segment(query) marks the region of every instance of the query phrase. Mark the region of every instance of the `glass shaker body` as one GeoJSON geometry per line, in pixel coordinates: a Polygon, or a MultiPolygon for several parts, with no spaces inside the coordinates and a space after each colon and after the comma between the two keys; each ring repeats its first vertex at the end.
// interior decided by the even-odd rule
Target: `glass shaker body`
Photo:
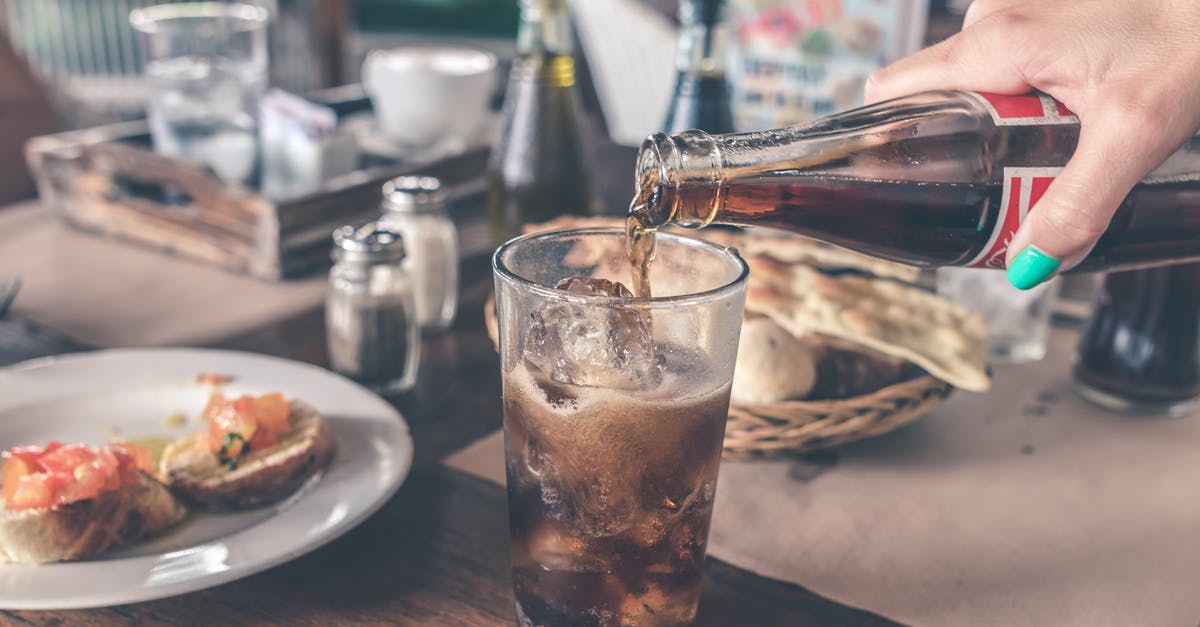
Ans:
{"type": "Polygon", "coordinates": [[[326,319],[329,359],[333,369],[380,393],[401,392],[412,388],[416,380],[420,338],[415,313],[414,285],[401,263],[403,258],[365,259],[334,249],[336,262],[330,273],[326,310],[326,319]]]}
{"type": "Polygon", "coordinates": [[[459,269],[457,228],[448,214],[439,181],[430,177],[399,177],[384,185],[383,215],[381,223],[401,234],[406,248],[405,266],[413,282],[418,324],[423,331],[439,331],[447,329],[453,323],[458,303],[459,269]]]}

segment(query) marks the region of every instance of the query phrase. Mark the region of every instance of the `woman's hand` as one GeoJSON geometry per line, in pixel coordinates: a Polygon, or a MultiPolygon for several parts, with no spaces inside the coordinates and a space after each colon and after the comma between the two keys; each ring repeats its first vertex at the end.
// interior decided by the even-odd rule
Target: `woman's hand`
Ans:
{"type": "Polygon", "coordinates": [[[932,89],[953,89],[1015,94],[1038,90],[1054,97],[1080,116],[1081,132],[1076,152],[1016,233],[1008,251],[1008,278],[1016,286],[1025,290],[1083,259],[1107,227],[1116,209],[1137,181],[1160,164],[1200,127],[1200,2],[1193,0],[975,0],[966,15],[961,33],[878,71],[867,84],[866,99],[872,102],[932,89]]]}

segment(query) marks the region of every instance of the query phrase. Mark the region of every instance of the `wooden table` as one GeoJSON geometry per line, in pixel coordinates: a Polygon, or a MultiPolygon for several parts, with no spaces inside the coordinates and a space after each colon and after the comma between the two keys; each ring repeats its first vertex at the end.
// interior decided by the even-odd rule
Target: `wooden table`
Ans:
{"type": "MultiPolygon", "coordinates": [[[[508,541],[504,489],[440,464],[443,457],[501,426],[499,363],[483,328],[482,303],[492,284],[487,257],[477,256],[463,261],[463,299],[457,324],[448,333],[427,339],[423,348],[418,387],[409,394],[390,399],[409,422],[416,445],[414,470],[396,495],[381,510],[357,528],[315,552],[258,575],[211,589],[148,603],[80,611],[5,611],[0,618],[5,624],[84,625],[186,623],[310,625],[355,624],[476,625],[513,625],[515,618],[508,574],[508,541]]],[[[892,625],[883,618],[824,599],[796,586],[769,580],[709,559],[698,621],[702,625],[892,625]]],[[[325,365],[323,312],[319,309],[219,342],[216,347],[258,352],[325,365]]],[[[65,350],[71,346],[65,343],[49,350],[65,350]]]]}

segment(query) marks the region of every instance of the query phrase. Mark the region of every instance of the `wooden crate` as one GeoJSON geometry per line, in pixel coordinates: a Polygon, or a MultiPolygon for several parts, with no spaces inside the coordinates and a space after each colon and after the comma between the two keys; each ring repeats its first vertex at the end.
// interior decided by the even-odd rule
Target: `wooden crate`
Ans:
{"type": "MultiPolygon", "coordinates": [[[[438,176],[449,189],[478,186],[486,165],[486,149],[476,149],[457,156],[433,161],[401,164],[381,162],[326,182],[319,191],[287,199],[270,199],[246,187],[224,183],[208,167],[197,162],[164,156],[152,151],[146,122],[130,122],[34,138],[28,142],[25,153],[36,178],[42,205],[80,229],[135,242],[167,252],[270,281],[303,275],[328,264],[332,231],[341,225],[370,220],[378,215],[382,183],[395,176],[414,174],[438,176]],[[190,198],[190,203],[171,202],[171,194],[190,198]]],[[[361,100],[340,103],[342,111],[366,107],[361,100]]]]}

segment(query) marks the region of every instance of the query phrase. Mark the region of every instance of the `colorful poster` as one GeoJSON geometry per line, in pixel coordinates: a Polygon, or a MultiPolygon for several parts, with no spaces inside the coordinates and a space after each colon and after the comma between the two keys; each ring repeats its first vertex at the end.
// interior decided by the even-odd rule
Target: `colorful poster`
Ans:
{"type": "Polygon", "coordinates": [[[753,130],[791,125],[859,105],[866,79],[879,67],[920,48],[928,15],[928,0],[731,0],[728,7],[733,39],[728,67],[735,119],[740,130],[753,130]]]}

